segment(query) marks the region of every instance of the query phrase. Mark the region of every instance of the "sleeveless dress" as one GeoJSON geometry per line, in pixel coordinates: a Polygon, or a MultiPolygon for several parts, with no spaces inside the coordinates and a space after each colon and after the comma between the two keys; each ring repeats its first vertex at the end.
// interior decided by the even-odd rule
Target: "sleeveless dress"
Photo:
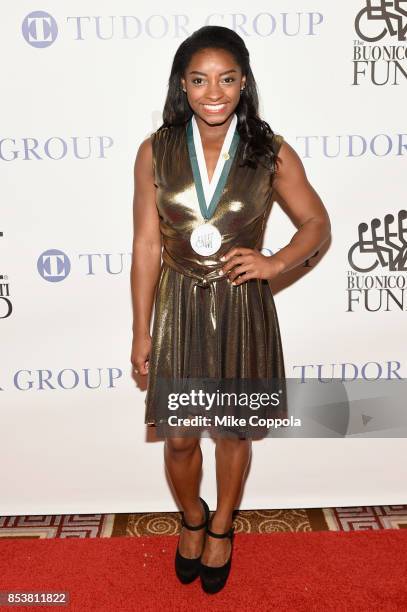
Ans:
{"type": "MultiPolygon", "coordinates": [[[[145,424],[156,425],[159,421],[156,408],[157,395],[160,391],[158,380],[195,377],[236,378],[272,378],[285,380],[284,360],[278,320],[274,301],[269,282],[264,279],[250,279],[234,287],[219,270],[224,264],[219,258],[235,246],[260,249],[265,223],[271,208],[273,196],[269,170],[260,164],[255,168],[241,166],[244,143],[240,138],[219,201],[209,221],[218,229],[222,237],[221,248],[213,255],[199,255],[191,246],[190,237],[193,230],[204,222],[200,207],[188,150],[186,125],[161,128],[151,135],[156,194],[163,248],[161,269],[154,304],[154,317],[145,408],[145,424]]],[[[282,135],[270,135],[273,150],[277,154],[283,141],[282,135]]]]}

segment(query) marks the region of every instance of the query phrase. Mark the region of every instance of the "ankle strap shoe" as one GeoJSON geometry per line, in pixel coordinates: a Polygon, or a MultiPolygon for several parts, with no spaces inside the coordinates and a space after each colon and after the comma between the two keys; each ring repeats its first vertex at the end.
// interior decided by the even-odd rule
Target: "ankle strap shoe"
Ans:
{"type": "MultiPolygon", "coordinates": [[[[187,584],[193,581],[199,576],[200,568],[200,561],[201,555],[196,558],[187,558],[181,555],[179,551],[179,541],[178,543],[175,558],[175,569],[177,577],[183,584],[187,584]]],[[[180,512],[181,516],[181,526],[191,531],[197,531],[208,526],[210,510],[206,502],[200,496],[199,498],[204,509],[205,519],[201,524],[193,526],[189,525],[185,520],[183,511],[180,512]]]]}
{"type": "Polygon", "coordinates": [[[225,586],[230,572],[233,549],[234,529],[233,526],[226,532],[221,534],[214,532],[208,527],[207,532],[208,535],[215,538],[230,538],[231,542],[231,550],[229,558],[224,565],[217,567],[204,565],[201,561],[200,568],[200,572],[201,586],[206,593],[213,594],[218,592],[225,586]]]}

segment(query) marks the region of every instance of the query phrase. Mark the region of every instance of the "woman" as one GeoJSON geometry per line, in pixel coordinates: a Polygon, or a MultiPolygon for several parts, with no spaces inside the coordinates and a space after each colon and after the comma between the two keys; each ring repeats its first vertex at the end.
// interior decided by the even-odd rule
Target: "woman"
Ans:
{"type": "MultiPolygon", "coordinates": [[[[269,281],[304,262],[328,239],[330,232],[329,218],[321,199],[307,180],[303,166],[296,152],[259,117],[256,85],[243,39],[230,29],[217,26],[205,26],[196,31],[180,45],[174,57],[163,115],[163,125],[140,145],[135,161],[134,228],[132,287],[134,311],[133,339],[131,360],[136,373],[148,377],[145,423],[154,426],[163,420],[158,408],[160,381],[212,377],[219,379],[284,378],[284,366],[279,327],[269,281]],[[277,192],[285,201],[290,215],[298,229],[288,245],[268,258],[259,251],[265,222],[273,199],[277,192]],[[150,319],[154,301],[155,307],[153,331],[150,337],[150,319]]],[[[185,584],[199,577],[205,592],[215,593],[225,585],[231,566],[233,534],[233,516],[251,454],[251,436],[216,436],[217,507],[209,523],[209,508],[199,494],[202,459],[199,435],[170,435],[165,436],[164,455],[166,468],[182,509],[182,527],[175,559],[176,576],[185,584]]]]}

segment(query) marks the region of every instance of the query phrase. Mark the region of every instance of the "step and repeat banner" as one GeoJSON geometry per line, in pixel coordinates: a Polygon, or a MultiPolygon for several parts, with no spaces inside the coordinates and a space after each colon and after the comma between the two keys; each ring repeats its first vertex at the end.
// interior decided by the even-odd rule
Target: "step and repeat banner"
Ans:
{"type": "MultiPolygon", "coordinates": [[[[0,373],[1,471],[0,514],[86,513],[172,510],[177,508],[163,468],[163,445],[144,425],[145,382],[133,378],[130,357],[132,334],[131,290],[133,165],[140,142],[159,126],[173,54],[184,39],[203,24],[222,25],[233,29],[246,40],[260,96],[262,117],[295,148],[302,160],[309,179],[330,212],[333,239],[314,256],[273,285],[283,341],[287,376],[298,380],[400,382],[406,377],[407,237],[406,209],[407,131],[405,108],[407,88],[407,1],[354,0],[339,4],[324,0],[249,2],[209,0],[199,6],[186,1],[83,0],[4,3],[1,24],[2,84],[0,147],[1,194],[0,241],[0,309],[1,365],[0,373]]],[[[240,508],[315,507],[406,503],[406,439],[399,423],[383,421],[388,409],[385,395],[376,414],[366,406],[352,420],[352,429],[308,437],[278,436],[253,443],[253,457],[240,508]]],[[[267,222],[263,252],[274,253],[287,244],[297,229],[277,200],[267,222]]],[[[202,490],[213,508],[216,500],[213,440],[202,439],[205,462],[202,490]]]]}

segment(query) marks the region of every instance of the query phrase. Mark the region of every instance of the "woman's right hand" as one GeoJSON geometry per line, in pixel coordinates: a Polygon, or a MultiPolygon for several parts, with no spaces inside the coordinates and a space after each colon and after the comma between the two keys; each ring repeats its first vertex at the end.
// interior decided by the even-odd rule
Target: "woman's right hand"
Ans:
{"type": "Polygon", "coordinates": [[[145,334],[140,334],[134,333],[133,337],[131,353],[131,362],[136,374],[147,375],[149,366],[149,358],[151,349],[152,341],[151,335],[147,333],[145,334]]]}

